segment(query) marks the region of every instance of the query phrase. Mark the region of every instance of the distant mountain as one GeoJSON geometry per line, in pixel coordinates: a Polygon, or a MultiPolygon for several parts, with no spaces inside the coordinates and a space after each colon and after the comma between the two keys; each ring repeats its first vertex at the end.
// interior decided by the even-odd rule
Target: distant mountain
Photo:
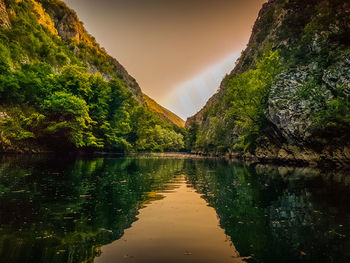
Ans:
{"type": "MultiPolygon", "coordinates": [[[[154,101],[149,109],[144,100],[142,92],[137,82],[118,61],[107,53],[86,30],[74,11],[60,0],[0,0],[0,151],[16,151],[95,150],[128,151],[133,150],[152,151],[175,150],[183,147],[183,137],[169,121],[169,114],[166,109],[152,113],[155,108],[160,108],[154,101]]],[[[170,119],[179,118],[173,114],[170,119]]]]}
{"type": "Polygon", "coordinates": [[[248,45],[237,62],[233,71],[224,78],[217,94],[212,97],[201,111],[187,120],[186,126],[189,130],[188,148],[195,152],[216,153],[234,155],[257,160],[273,160],[316,163],[321,164],[328,161],[342,165],[350,164],[350,49],[350,2],[341,0],[313,0],[309,1],[295,0],[271,0],[264,4],[254,25],[248,45]]]}
{"type": "Polygon", "coordinates": [[[174,124],[179,127],[183,128],[185,125],[185,121],[172,112],[163,107],[157,103],[152,99],[145,94],[143,94],[143,98],[148,108],[155,113],[165,122],[167,122],[171,124],[174,124]]]}

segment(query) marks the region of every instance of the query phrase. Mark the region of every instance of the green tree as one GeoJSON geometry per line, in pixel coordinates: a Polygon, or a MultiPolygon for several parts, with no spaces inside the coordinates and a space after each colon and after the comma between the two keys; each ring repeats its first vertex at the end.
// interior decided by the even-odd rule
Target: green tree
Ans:
{"type": "Polygon", "coordinates": [[[46,129],[46,133],[54,135],[63,141],[67,138],[76,148],[84,147],[103,147],[102,142],[93,135],[91,131],[91,125],[93,122],[88,113],[89,109],[85,101],[71,94],[63,92],[56,92],[43,102],[42,108],[48,119],[48,125],[46,129]]]}
{"type": "Polygon", "coordinates": [[[266,121],[264,114],[264,111],[267,107],[268,94],[274,78],[280,72],[279,56],[277,51],[266,53],[264,56],[259,62],[256,69],[247,71],[234,77],[228,82],[227,93],[225,96],[225,101],[230,105],[226,113],[226,117],[230,119],[234,122],[236,131],[239,136],[239,143],[235,146],[240,149],[247,150],[254,148],[254,143],[259,135],[260,135],[266,121]]]}

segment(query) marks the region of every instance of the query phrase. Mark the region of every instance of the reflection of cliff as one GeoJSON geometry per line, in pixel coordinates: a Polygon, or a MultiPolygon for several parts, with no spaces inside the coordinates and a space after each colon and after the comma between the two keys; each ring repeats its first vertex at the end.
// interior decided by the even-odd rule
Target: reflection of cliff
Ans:
{"type": "MultiPolygon", "coordinates": [[[[346,212],[340,207],[325,206],[323,203],[315,202],[315,198],[327,199],[329,193],[325,191],[318,196],[320,193],[313,192],[312,189],[287,189],[283,191],[276,202],[272,203],[268,209],[269,221],[269,226],[274,241],[284,245],[283,253],[292,257],[299,257],[302,261],[323,262],[347,262],[346,258],[350,256],[350,252],[345,252],[350,245],[350,241],[347,236],[349,229],[344,229],[344,224],[347,225],[346,218],[342,218],[342,213],[346,212]]],[[[321,201],[327,203],[326,199],[321,201]]],[[[346,200],[347,205],[349,200],[346,200]]]]}
{"type": "Polygon", "coordinates": [[[319,171],[308,168],[293,168],[264,166],[260,165],[254,168],[241,165],[213,162],[194,162],[186,166],[187,179],[191,184],[216,211],[220,219],[220,223],[242,256],[252,256],[251,262],[347,262],[350,252],[346,252],[350,246],[350,240],[348,236],[350,232],[349,220],[350,216],[348,189],[345,183],[339,184],[333,175],[323,174],[319,171]]]}
{"type": "Polygon", "coordinates": [[[0,262],[92,262],[100,252],[99,247],[120,238],[133,221],[137,220],[136,216],[142,203],[153,198],[147,193],[164,188],[166,184],[182,167],[183,160],[120,159],[97,158],[85,160],[81,159],[73,161],[68,158],[45,158],[35,157],[26,159],[22,156],[21,159],[9,158],[0,162],[0,209],[2,213],[0,220],[0,262]]]}

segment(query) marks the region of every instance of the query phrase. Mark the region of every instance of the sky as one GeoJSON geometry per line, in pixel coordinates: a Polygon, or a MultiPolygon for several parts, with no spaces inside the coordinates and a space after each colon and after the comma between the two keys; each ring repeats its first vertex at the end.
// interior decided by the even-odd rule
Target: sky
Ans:
{"type": "Polygon", "coordinates": [[[218,90],[222,78],[233,69],[236,60],[248,42],[254,22],[262,5],[266,0],[64,0],[68,6],[74,9],[90,34],[94,36],[99,44],[107,50],[109,54],[117,59],[137,81],[144,92],[163,106],[174,112],[185,120],[201,109],[209,98],[218,90]]]}

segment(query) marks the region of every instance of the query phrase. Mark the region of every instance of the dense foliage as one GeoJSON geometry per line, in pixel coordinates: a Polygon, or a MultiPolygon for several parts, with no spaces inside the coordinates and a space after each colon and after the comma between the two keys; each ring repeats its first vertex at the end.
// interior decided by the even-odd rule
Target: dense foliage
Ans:
{"type": "Polygon", "coordinates": [[[183,148],[182,135],[175,132],[172,126],[166,125],[145,108],[136,102],[120,80],[116,79],[106,82],[100,74],[89,74],[85,68],[74,65],[64,66],[59,73],[55,73],[48,64],[41,63],[23,65],[20,69],[9,72],[6,76],[2,75],[0,103],[5,106],[8,116],[0,122],[1,132],[1,143],[5,148],[7,143],[15,142],[21,145],[27,145],[31,142],[46,146],[47,150],[54,146],[61,149],[85,148],[124,151],[135,149],[149,151],[178,150],[183,148]]]}
{"type": "MultiPolygon", "coordinates": [[[[95,43],[78,43],[73,39],[64,39],[55,34],[55,28],[50,28],[52,22],[38,2],[27,0],[21,2],[9,0],[6,3],[8,10],[13,10],[10,28],[0,28],[0,149],[10,151],[74,150],[80,149],[89,150],[128,151],[134,150],[151,151],[178,150],[183,148],[183,138],[181,130],[161,120],[137,101],[129,90],[123,77],[113,71],[113,66],[109,63],[110,57],[95,43]],[[100,73],[92,74],[87,70],[92,67],[97,68],[100,73]],[[44,26],[38,22],[47,19],[49,25],[44,26]],[[107,73],[109,78],[104,78],[107,73]]],[[[92,41],[92,36],[86,36],[92,41]]]]}
{"type": "Polygon", "coordinates": [[[199,127],[198,123],[192,123],[188,130],[188,146],[201,151],[211,151],[224,152],[230,149],[245,150],[250,149],[256,141],[257,137],[262,134],[265,127],[266,119],[264,112],[267,107],[267,100],[270,87],[274,78],[280,70],[280,65],[278,52],[274,51],[265,54],[258,64],[256,68],[230,78],[226,78],[226,92],[222,99],[222,105],[214,105],[206,109],[204,115],[208,120],[208,126],[199,127]],[[220,115],[222,111],[226,112],[224,116],[220,115]]]}

